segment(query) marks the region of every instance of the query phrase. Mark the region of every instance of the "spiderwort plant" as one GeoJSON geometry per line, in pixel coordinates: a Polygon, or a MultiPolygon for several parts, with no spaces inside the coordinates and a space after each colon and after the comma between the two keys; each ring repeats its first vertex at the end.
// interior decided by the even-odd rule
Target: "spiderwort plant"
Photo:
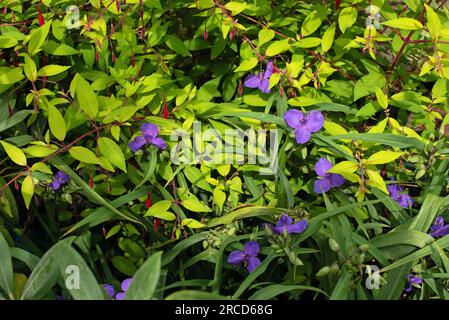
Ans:
{"type": "Polygon", "coordinates": [[[310,139],[312,133],[317,132],[323,127],[324,123],[324,117],[320,111],[316,110],[311,111],[307,114],[295,109],[287,111],[284,115],[284,119],[289,127],[295,129],[296,140],[298,144],[303,144],[307,143],[310,139]]]}
{"type": "Polygon", "coordinates": [[[305,231],[305,230],[308,226],[308,224],[307,220],[302,220],[298,222],[294,222],[292,218],[286,214],[284,212],[279,218],[275,225],[267,224],[268,228],[269,226],[275,234],[299,234],[305,231]]]}
{"type": "Polygon", "coordinates": [[[413,285],[419,285],[423,283],[423,279],[414,275],[408,275],[407,278],[408,285],[405,290],[405,292],[410,293],[413,289],[413,285]]]}
{"type": "Polygon", "coordinates": [[[125,296],[126,293],[133,280],[133,278],[126,278],[121,284],[121,291],[116,294],[115,290],[113,286],[109,284],[104,284],[103,287],[110,299],[120,300],[124,300],[125,296]]]}
{"type": "Polygon", "coordinates": [[[129,148],[134,152],[136,152],[146,145],[150,144],[154,145],[160,149],[164,150],[167,146],[166,142],[160,137],[158,137],[159,133],[159,129],[156,125],[149,123],[143,123],[141,127],[141,135],[137,136],[134,140],[129,143],[129,148]]]}
{"type": "Polygon", "coordinates": [[[401,207],[408,208],[412,207],[414,202],[412,198],[407,194],[406,194],[401,186],[396,184],[391,184],[387,186],[387,189],[392,199],[396,201],[401,207]]]}
{"type": "Polygon", "coordinates": [[[435,220],[434,224],[430,227],[431,232],[429,233],[432,237],[436,238],[438,237],[442,237],[449,234],[449,224],[445,224],[444,218],[442,216],[438,216],[435,220]]]}
{"type": "Polygon", "coordinates": [[[324,158],[320,158],[318,162],[316,163],[315,167],[315,171],[319,178],[314,183],[314,192],[318,194],[324,193],[329,191],[333,187],[337,188],[343,185],[345,181],[344,177],[339,174],[329,173],[327,172],[333,167],[330,161],[324,158]]]}
{"type": "Polygon", "coordinates": [[[60,189],[60,187],[66,184],[70,181],[70,177],[63,171],[59,171],[54,175],[53,180],[49,185],[50,188],[54,191],[56,191],[60,189]]]}
{"type": "Polygon", "coordinates": [[[236,250],[230,253],[228,257],[227,262],[233,265],[239,265],[243,263],[246,265],[247,269],[250,273],[252,272],[260,265],[261,261],[257,257],[260,251],[260,247],[258,243],[254,241],[250,241],[245,243],[244,250],[236,250]]]}
{"type": "Polygon", "coordinates": [[[270,93],[269,84],[269,79],[273,73],[274,71],[274,66],[272,61],[268,61],[267,66],[265,71],[260,73],[254,74],[249,74],[246,78],[244,82],[244,86],[250,88],[256,88],[260,90],[261,92],[266,93],[270,93]]]}

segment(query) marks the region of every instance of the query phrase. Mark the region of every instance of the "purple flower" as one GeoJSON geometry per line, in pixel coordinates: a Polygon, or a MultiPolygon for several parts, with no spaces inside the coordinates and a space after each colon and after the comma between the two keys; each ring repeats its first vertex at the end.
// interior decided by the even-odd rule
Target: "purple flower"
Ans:
{"type": "Polygon", "coordinates": [[[245,243],[243,251],[239,250],[233,251],[228,257],[227,262],[231,264],[236,265],[240,264],[244,262],[246,265],[249,272],[253,272],[261,263],[261,262],[257,257],[260,251],[260,247],[258,243],[254,241],[250,241],[245,243]]]}
{"type": "Polygon", "coordinates": [[[421,284],[423,283],[423,279],[419,277],[412,275],[408,275],[407,278],[408,283],[408,287],[404,291],[408,293],[411,292],[413,287],[413,284],[421,284]]]}
{"type": "Polygon", "coordinates": [[[115,291],[113,286],[109,284],[104,284],[103,287],[106,292],[111,299],[114,299],[115,296],[115,300],[124,300],[126,292],[131,284],[133,279],[131,278],[127,278],[121,283],[121,287],[122,291],[115,294],[115,291]]]}
{"type": "Polygon", "coordinates": [[[345,180],[344,177],[339,174],[329,173],[327,172],[333,167],[330,161],[324,158],[320,158],[318,162],[316,163],[315,167],[315,171],[320,178],[314,182],[314,192],[318,194],[324,193],[329,191],[333,187],[339,187],[344,184],[345,180]]]}
{"type": "Polygon", "coordinates": [[[268,224],[268,226],[272,229],[274,233],[278,234],[282,234],[287,233],[285,234],[297,233],[297,234],[301,233],[307,228],[308,224],[307,220],[302,220],[298,222],[294,223],[292,218],[284,213],[283,213],[278,220],[275,226],[268,224]]]}
{"type": "Polygon", "coordinates": [[[64,172],[63,171],[59,171],[54,175],[53,180],[49,185],[50,188],[54,191],[58,190],[62,185],[66,184],[70,181],[70,177],[64,172]]]}
{"type": "Polygon", "coordinates": [[[264,93],[270,93],[269,84],[269,79],[270,77],[273,73],[274,66],[272,62],[273,61],[268,61],[266,71],[259,74],[249,74],[246,78],[244,82],[244,86],[250,88],[257,88],[264,93]]]}
{"type": "Polygon", "coordinates": [[[387,185],[387,189],[392,199],[396,201],[401,207],[408,208],[413,206],[413,200],[408,194],[404,193],[403,188],[399,185],[393,184],[387,185]]]}
{"type": "Polygon", "coordinates": [[[309,141],[311,136],[311,133],[319,131],[323,126],[324,122],[324,118],[321,112],[317,110],[310,111],[307,115],[300,111],[295,109],[287,111],[284,115],[284,119],[290,128],[295,129],[296,140],[298,144],[303,144],[309,141]]]}
{"type": "Polygon", "coordinates": [[[161,149],[165,149],[167,146],[166,142],[162,138],[158,137],[159,131],[158,127],[156,125],[149,123],[143,123],[141,127],[141,131],[142,135],[137,136],[134,140],[129,143],[129,147],[133,152],[137,152],[139,150],[148,143],[152,144],[161,149]]]}
{"type": "Polygon", "coordinates": [[[111,299],[113,299],[115,295],[115,290],[113,286],[109,284],[103,284],[103,287],[106,292],[110,298],[111,299]]]}
{"type": "Polygon", "coordinates": [[[434,224],[430,227],[431,231],[430,235],[435,238],[438,237],[442,237],[448,234],[449,234],[449,224],[445,224],[444,219],[442,216],[438,216],[435,220],[434,224]]]}

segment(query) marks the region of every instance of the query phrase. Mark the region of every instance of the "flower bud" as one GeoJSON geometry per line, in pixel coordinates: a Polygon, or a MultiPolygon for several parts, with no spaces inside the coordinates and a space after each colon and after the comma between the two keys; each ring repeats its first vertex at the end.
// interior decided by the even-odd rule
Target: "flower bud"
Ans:
{"type": "Polygon", "coordinates": [[[317,277],[323,277],[327,275],[328,275],[331,270],[332,269],[328,266],[324,266],[326,267],[322,267],[316,274],[317,277]]]}
{"type": "Polygon", "coordinates": [[[332,251],[336,252],[340,251],[340,248],[338,244],[334,239],[330,238],[329,239],[329,245],[332,251]]]}

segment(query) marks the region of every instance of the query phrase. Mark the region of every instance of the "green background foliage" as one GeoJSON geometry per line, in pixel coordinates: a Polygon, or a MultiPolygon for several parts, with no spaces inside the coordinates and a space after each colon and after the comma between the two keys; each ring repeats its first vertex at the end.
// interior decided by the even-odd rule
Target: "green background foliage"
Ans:
{"type": "MultiPolygon", "coordinates": [[[[449,11],[444,1],[271,1],[155,0],[27,1],[5,0],[0,26],[0,299],[55,299],[56,295],[76,299],[107,299],[100,284],[111,283],[118,289],[123,278],[135,276],[126,299],[278,299],[448,299],[449,235],[436,240],[427,233],[436,216],[448,217],[448,147],[449,11]],[[203,130],[214,129],[222,135],[226,130],[277,129],[280,135],[273,148],[278,155],[278,167],[272,175],[260,175],[261,166],[252,164],[218,164],[201,160],[194,164],[176,164],[171,161],[177,142],[169,139],[177,128],[192,132],[195,121],[201,121],[203,130]],[[293,132],[282,119],[288,109],[321,110],[325,117],[324,128],[306,144],[296,144],[293,132]],[[321,195],[313,193],[314,166],[319,157],[329,158],[334,165],[330,172],[343,175],[347,181],[343,186],[321,195]],[[251,274],[226,262],[227,256],[250,239],[261,243],[261,265],[251,274]],[[308,219],[309,227],[301,235],[276,236],[263,229],[262,223],[274,223],[283,211],[297,219],[308,219]],[[155,123],[168,146],[165,151],[149,145],[134,154],[127,145],[138,135],[143,122],[155,123]],[[263,71],[270,59],[277,69],[269,79],[270,94],[242,86],[247,75],[263,71]],[[393,177],[416,202],[412,208],[403,208],[388,195],[387,186],[393,177]],[[63,285],[67,265],[78,265],[83,276],[82,290],[69,290],[63,285]],[[380,267],[381,287],[372,291],[365,286],[367,264],[380,267]],[[58,169],[70,176],[70,182],[58,191],[52,191],[49,185],[58,169]],[[404,292],[408,274],[417,274],[425,280],[409,294],[404,292]],[[66,11],[67,6],[76,5],[79,11],[66,11]]],[[[214,147],[204,141],[192,147],[204,154],[214,147]]]]}

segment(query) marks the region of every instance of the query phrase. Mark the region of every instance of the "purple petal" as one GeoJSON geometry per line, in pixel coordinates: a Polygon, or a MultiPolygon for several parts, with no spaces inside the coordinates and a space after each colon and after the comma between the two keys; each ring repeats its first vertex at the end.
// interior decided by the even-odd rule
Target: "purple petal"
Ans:
{"type": "Polygon", "coordinates": [[[317,175],[321,177],[325,177],[327,175],[327,171],[331,169],[332,167],[332,165],[330,161],[325,158],[320,158],[315,165],[315,171],[317,174],[317,175]]]}
{"type": "Polygon", "coordinates": [[[307,228],[308,224],[307,220],[302,220],[298,222],[287,226],[287,232],[288,234],[295,233],[299,234],[300,233],[305,232],[303,231],[307,228]]]}
{"type": "Polygon", "coordinates": [[[129,147],[133,152],[137,152],[139,150],[147,143],[143,136],[137,136],[134,140],[129,143],[129,147]]]}
{"type": "Polygon", "coordinates": [[[270,61],[272,60],[268,61],[266,69],[263,76],[264,79],[269,79],[273,73],[274,69],[274,65],[272,61],[270,61]]]}
{"type": "Polygon", "coordinates": [[[437,216],[433,225],[433,226],[438,227],[443,227],[445,222],[443,217],[441,216],[437,216]]]}
{"type": "Polygon", "coordinates": [[[247,260],[247,268],[250,273],[254,271],[261,263],[261,262],[258,258],[254,257],[249,257],[247,260]]]}
{"type": "Polygon", "coordinates": [[[131,284],[133,279],[132,278],[128,278],[124,280],[121,284],[121,289],[125,292],[126,292],[131,284]]]}
{"type": "Polygon", "coordinates": [[[437,237],[441,237],[445,236],[449,234],[449,224],[447,225],[445,225],[445,226],[438,229],[437,229],[431,233],[430,234],[431,236],[435,238],[437,237]]]}
{"type": "Polygon", "coordinates": [[[324,122],[324,117],[321,112],[317,110],[310,111],[307,117],[306,127],[312,132],[316,132],[320,130],[323,126],[324,122]]]}
{"type": "Polygon", "coordinates": [[[103,284],[103,287],[106,292],[111,299],[113,298],[115,294],[115,290],[113,286],[109,284],[103,284]]]}
{"type": "Polygon", "coordinates": [[[332,186],[337,188],[344,184],[345,182],[345,178],[339,174],[334,174],[332,173],[328,175],[328,177],[332,186]]]}
{"type": "Polygon", "coordinates": [[[399,197],[399,193],[402,192],[402,188],[399,185],[393,184],[387,186],[387,190],[392,198],[395,200],[399,197]]]}
{"type": "Polygon", "coordinates": [[[264,93],[270,93],[271,90],[269,88],[269,80],[267,79],[262,79],[262,80],[259,87],[258,86],[259,90],[260,90],[264,93]]]}
{"type": "Polygon", "coordinates": [[[295,131],[296,140],[298,144],[302,144],[307,143],[310,139],[311,135],[311,131],[304,126],[299,126],[295,131]]]}
{"type": "Polygon", "coordinates": [[[117,293],[117,294],[115,298],[117,300],[124,300],[125,296],[125,293],[124,292],[121,292],[117,293]]]}
{"type": "Polygon", "coordinates": [[[164,150],[165,149],[167,148],[167,145],[165,141],[160,137],[156,137],[151,139],[151,143],[160,149],[164,150]]]}
{"type": "Polygon", "coordinates": [[[256,74],[249,74],[246,78],[244,82],[244,86],[250,88],[258,88],[261,84],[261,79],[260,75],[256,74]]]}
{"type": "Polygon", "coordinates": [[[250,242],[246,242],[244,246],[244,251],[245,255],[251,257],[255,257],[259,254],[260,248],[259,244],[257,242],[253,241],[248,241],[250,242]]]}
{"type": "Polygon", "coordinates": [[[70,177],[63,171],[58,171],[55,176],[55,180],[59,181],[61,184],[65,184],[69,182],[70,181],[70,177]]]}
{"type": "Polygon", "coordinates": [[[272,229],[275,234],[283,234],[285,230],[286,231],[287,231],[287,227],[286,225],[283,225],[279,226],[273,226],[272,229]]]}
{"type": "Polygon", "coordinates": [[[289,216],[284,213],[283,213],[278,220],[276,224],[276,227],[280,227],[292,224],[293,223],[293,219],[289,216]]]}
{"type": "Polygon", "coordinates": [[[53,191],[57,191],[61,186],[60,182],[56,180],[54,181],[53,182],[49,184],[49,186],[53,191]]]}
{"type": "Polygon", "coordinates": [[[148,140],[152,138],[154,138],[158,136],[159,130],[157,126],[151,123],[143,123],[141,127],[141,131],[143,136],[148,140]]]}
{"type": "Polygon", "coordinates": [[[244,261],[245,255],[243,251],[237,250],[232,252],[231,252],[228,257],[227,262],[231,264],[236,265],[241,263],[244,261]]]}
{"type": "Polygon", "coordinates": [[[331,189],[331,184],[329,179],[327,178],[322,178],[324,179],[319,179],[314,182],[314,192],[318,194],[321,194],[327,192],[331,189]]]}
{"type": "Polygon", "coordinates": [[[405,208],[408,208],[413,206],[413,199],[407,194],[400,194],[396,200],[399,205],[405,208]]]}
{"type": "Polygon", "coordinates": [[[288,110],[284,115],[284,119],[289,127],[297,129],[295,128],[297,128],[301,126],[301,122],[303,121],[305,117],[303,113],[301,111],[294,109],[290,110],[288,110]]]}

